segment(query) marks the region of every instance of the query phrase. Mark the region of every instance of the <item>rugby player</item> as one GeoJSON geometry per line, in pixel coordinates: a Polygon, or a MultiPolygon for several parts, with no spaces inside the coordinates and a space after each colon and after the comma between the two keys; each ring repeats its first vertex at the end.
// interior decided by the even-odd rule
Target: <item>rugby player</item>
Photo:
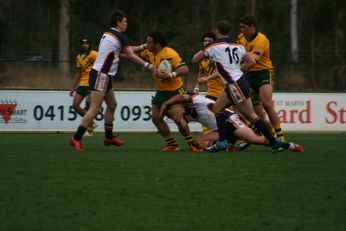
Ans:
{"type": "Polygon", "coordinates": [[[114,145],[118,147],[124,145],[125,142],[113,135],[113,128],[114,114],[116,107],[116,101],[113,90],[112,81],[118,70],[119,56],[121,51],[125,52],[130,60],[145,67],[147,69],[156,72],[156,68],[149,63],[144,61],[134,53],[132,48],[128,43],[127,37],[124,33],[126,30],[128,25],[126,16],[121,10],[116,10],[111,12],[108,19],[109,29],[103,34],[99,44],[99,49],[97,57],[90,74],[89,81],[91,92],[90,107],[82,119],[81,123],[74,136],[70,140],[70,145],[77,151],[82,151],[82,138],[88,126],[93,120],[99,111],[104,100],[107,106],[104,116],[105,134],[104,145],[107,146],[114,145]]]}
{"type": "MultiPolygon", "coordinates": [[[[212,99],[212,100],[216,101],[219,96],[221,95],[224,90],[225,85],[224,84],[220,76],[217,71],[216,67],[212,60],[208,58],[205,58],[199,62],[199,70],[198,79],[195,87],[194,92],[198,94],[199,92],[199,88],[201,84],[207,84],[206,98],[212,99]]],[[[210,43],[216,40],[216,36],[214,32],[205,32],[202,36],[203,47],[207,47],[210,43]]]]}
{"type": "MultiPolygon", "coordinates": [[[[176,95],[164,103],[163,104],[160,110],[160,116],[162,117],[171,104],[184,103],[185,107],[185,119],[189,122],[197,122],[208,128],[210,132],[199,136],[196,140],[198,145],[203,148],[206,149],[218,140],[219,135],[218,134],[215,116],[213,112],[213,108],[215,101],[202,96],[190,93],[180,95],[176,95]]],[[[240,139],[246,142],[253,144],[268,145],[268,140],[263,136],[256,135],[253,130],[246,126],[237,113],[229,109],[225,109],[224,112],[226,120],[225,126],[226,134],[226,138],[230,144],[235,144],[238,139],[240,139]]],[[[287,148],[289,151],[300,152],[304,151],[303,147],[297,144],[289,143],[287,148]]]]}
{"type": "MultiPolygon", "coordinates": [[[[164,119],[159,115],[161,106],[163,103],[172,97],[184,93],[183,82],[181,76],[189,72],[189,70],[186,64],[180,56],[177,51],[170,47],[168,45],[166,36],[161,32],[152,32],[147,36],[146,49],[142,50],[139,56],[156,67],[164,60],[168,60],[172,67],[172,72],[156,72],[153,76],[157,89],[155,95],[152,100],[152,120],[159,132],[161,136],[165,139],[166,145],[161,151],[172,151],[179,150],[179,146],[176,140],[172,135],[168,126],[164,119]]],[[[184,109],[182,104],[171,105],[169,116],[175,123],[177,125],[180,132],[184,137],[189,149],[194,152],[201,152],[204,150],[195,145],[188,125],[183,118],[184,109]]]]}
{"type": "Polygon", "coordinates": [[[255,127],[267,138],[269,145],[274,150],[279,150],[280,147],[287,149],[289,148],[289,144],[274,137],[264,121],[255,113],[251,102],[248,82],[243,76],[243,72],[247,72],[256,62],[243,46],[234,43],[229,39],[230,25],[228,21],[220,21],[217,25],[216,30],[217,40],[210,44],[204,49],[195,54],[192,61],[196,63],[206,57],[211,58],[216,65],[217,69],[223,80],[226,86],[225,90],[217,100],[213,109],[216,118],[219,135],[219,141],[206,150],[213,152],[228,149],[228,142],[226,138],[225,125],[227,119],[225,118],[224,109],[230,105],[235,105],[236,109],[255,127]]]}
{"type": "Polygon", "coordinates": [[[241,33],[238,37],[237,43],[243,45],[244,47],[256,61],[256,64],[250,68],[248,72],[244,74],[245,77],[249,83],[251,91],[252,101],[253,105],[258,116],[263,116],[263,108],[268,116],[270,123],[279,139],[285,140],[281,127],[280,120],[274,108],[272,96],[273,95],[274,79],[274,71],[271,59],[270,58],[270,43],[267,37],[262,33],[258,32],[257,27],[257,21],[255,17],[247,14],[240,19],[240,27],[241,33]]]}
{"type": "MultiPolygon", "coordinates": [[[[85,115],[86,111],[89,107],[90,103],[90,98],[88,97],[90,94],[89,79],[89,75],[97,56],[97,51],[91,49],[91,43],[89,38],[83,37],[81,40],[81,52],[77,55],[76,60],[76,67],[77,71],[69,93],[70,96],[73,97],[73,101],[72,105],[74,109],[79,115],[83,117],[85,115]],[[84,98],[86,99],[86,106],[84,110],[80,105],[84,98]]],[[[88,126],[86,134],[91,135],[93,134],[93,131],[96,127],[96,123],[92,122],[91,126],[88,126]]]]}

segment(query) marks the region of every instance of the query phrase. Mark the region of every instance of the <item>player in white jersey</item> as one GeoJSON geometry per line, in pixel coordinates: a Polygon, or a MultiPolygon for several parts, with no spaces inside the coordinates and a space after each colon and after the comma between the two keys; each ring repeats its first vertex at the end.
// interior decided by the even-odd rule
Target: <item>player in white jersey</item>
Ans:
{"type": "Polygon", "coordinates": [[[129,46],[126,35],[124,33],[127,28],[127,19],[123,11],[115,10],[109,16],[108,22],[110,27],[103,35],[100,41],[98,54],[92,70],[90,71],[89,83],[91,90],[91,100],[89,109],[83,117],[80,125],[73,138],[71,138],[70,143],[76,151],[82,151],[82,145],[81,140],[88,126],[93,120],[99,111],[103,101],[104,100],[107,106],[104,116],[105,124],[105,136],[104,145],[108,146],[111,145],[121,146],[125,143],[117,138],[113,134],[113,128],[114,114],[116,106],[116,102],[112,86],[112,80],[117,72],[120,52],[125,52],[127,56],[130,60],[143,66],[153,72],[157,71],[152,65],[144,61],[135,54],[131,46],[129,46]]]}
{"type": "MultiPolygon", "coordinates": [[[[177,95],[164,102],[160,110],[160,116],[163,117],[169,106],[179,103],[185,104],[185,119],[189,122],[196,122],[200,123],[210,131],[209,133],[199,136],[196,140],[197,144],[202,148],[205,149],[211,145],[212,143],[217,141],[219,136],[216,121],[213,110],[213,108],[215,101],[193,93],[186,93],[181,95],[177,95]]],[[[246,126],[237,113],[229,109],[225,109],[224,112],[226,120],[225,124],[226,138],[230,144],[234,144],[239,139],[243,140],[251,144],[268,145],[268,140],[263,136],[256,135],[253,130],[246,126]]],[[[288,150],[296,152],[302,152],[302,147],[296,144],[291,143],[288,150]]]]}
{"type": "Polygon", "coordinates": [[[225,117],[224,110],[228,105],[235,105],[236,109],[262,133],[267,139],[272,149],[277,150],[281,147],[289,150],[290,144],[282,141],[274,137],[264,121],[256,115],[251,102],[249,92],[249,85],[247,81],[243,76],[243,72],[248,71],[257,62],[245,50],[244,46],[233,43],[229,40],[230,26],[229,22],[225,21],[220,21],[217,26],[216,32],[217,40],[212,43],[202,50],[195,54],[192,61],[196,63],[202,59],[208,57],[214,62],[220,75],[221,75],[226,86],[225,91],[217,100],[213,109],[216,118],[219,134],[219,138],[218,142],[206,150],[212,152],[216,152],[222,150],[226,150],[228,146],[228,142],[226,138],[226,134],[225,125],[227,118],[225,117]]]}

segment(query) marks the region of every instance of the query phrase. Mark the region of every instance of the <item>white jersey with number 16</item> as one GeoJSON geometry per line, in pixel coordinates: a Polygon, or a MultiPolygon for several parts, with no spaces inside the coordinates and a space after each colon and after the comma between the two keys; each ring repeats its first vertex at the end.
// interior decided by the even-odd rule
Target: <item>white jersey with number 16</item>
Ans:
{"type": "Polygon", "coordinates": [[[225,84],[229,84],[237,81],[244,74],[241,70],[241,59],[245,56],[246,52],[245,48],[241,45],[233,43],[228,39],[222,38],[224,39],[219,39],[215,41],[208,46],[203,50],[205,56],[211,58],[216,65],[217,69],[219,73],[223,78],[222,78],[225,84]]]}

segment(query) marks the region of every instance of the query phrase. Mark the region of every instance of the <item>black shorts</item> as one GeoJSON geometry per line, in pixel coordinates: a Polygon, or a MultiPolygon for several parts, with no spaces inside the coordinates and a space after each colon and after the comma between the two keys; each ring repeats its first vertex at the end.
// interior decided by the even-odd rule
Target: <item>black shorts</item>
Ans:
{"type": "Polygon", "coordinates": [[[78,86],[76,90],[76,93],[84,97],[85,97],[90,94],[90,87],[88,86],[78,86]]]}
{"type": "Polygon", "coordinates": [[[248,81],[251,88],[252,89],[253,89],[255,93],[253,97],[252,98],[252,102],[254,106],[260,105],[259,93],[259,89],[264,85],[269,84],[274,87],[274,70],[262,70],[258,71],[252,71],[245,74],[245,76],[248,81]]]}
{"type": "Polygon", "coordinates": [[[155,95],[152,100],[152,104],[156,106],[157,108],[161,108],[162,104],[168,100],[176,95],[183,94],[184,94],[184,88],[182,87],[174,91],[159,91],[157,90],[155,95]]]}
{"type": "Polygon", "coordinates": [[[90,72],[89,78],[89,82],[90,90],[94,90],[103,92],[107,93],[111,88],[112,90],[112,82],[113,76],[100,72],[97,71],[93,69],[90,72]]]}
{"type": "Polygon", "coordinates": [[[232,105],[238,104],[248,98],[249,98],[250,95],[249,84],[245,77],[243,76],[235,82],[228,84],[226,84],[225,91],[232,105]]]}

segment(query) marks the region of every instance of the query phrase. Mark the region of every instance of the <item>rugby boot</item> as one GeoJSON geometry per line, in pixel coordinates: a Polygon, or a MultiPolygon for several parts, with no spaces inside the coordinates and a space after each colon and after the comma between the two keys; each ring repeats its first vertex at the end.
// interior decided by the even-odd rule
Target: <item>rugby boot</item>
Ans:
{"type": "Polygon", "coordinates": [[[72,147],[73,147],[75,151],[79,151],[77,152],[83,151],[82,146],[81,140],[76,140],[73,138],[71,138],[69,142],[72,147]]]}
{"type": "Polygon", "coordinates": [[[167,145],[166,147],[161,150],[162,151],[164,152],[177,151],[180,149],[178,145],[167,145]]]}
{"type": "Polygon", "coordinates": [[[104,145],[107,146],[114,145],[118,147],[119,147],[125,144],[125,142],[116,138],[116,136],[114,136],[110,139],[107,139],[107,137],[104,141],[104,145]]]}
{"type": "Polygon", "coordinates": [[[218,141],[213,145],[207,148],[206,150],[209,152],[215,153],[215,152],[227,150],[228,148],[228,144],[227,140],[223,140],[225,141],[218,141]]]}

